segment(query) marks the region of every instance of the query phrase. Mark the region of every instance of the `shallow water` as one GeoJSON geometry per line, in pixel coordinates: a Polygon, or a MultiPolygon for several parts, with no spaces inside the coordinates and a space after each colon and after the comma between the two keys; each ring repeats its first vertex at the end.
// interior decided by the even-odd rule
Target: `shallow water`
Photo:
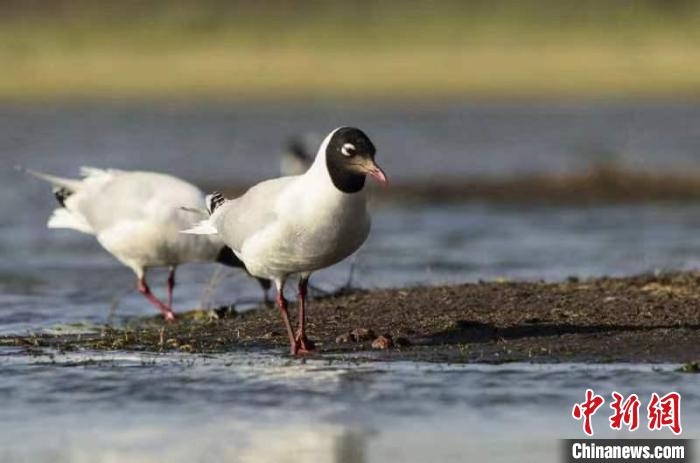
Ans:
{"type": "MultiPolygon", "coordinates": [[[[348,363],[328,359],[303,362],[286,360],[271,352],[202,356],[115,354],[88,354],[34,358],[0,357],[3,381],[0,417],[0,455],[1,461],[62,462],[156,462],[229,461],[233,462],[308,461],[355,463],[390,461],[421,462],[428,461],[457,462],[489,457],[487,461],[558,461],[558,438],[580,436],[580,424],[569,418],[572,403],[583,399],[582,385],[593,387],[596,392],[607,396],[613,390],[638,393],[644,404],[651,392],[675,389],[683,394],[685,437],[696,436],[700,387],[693,376],[674,373],[669,366],[612,365],[600,366],[570,364],[554,365],[455,366],[414,363],[348,363]]],[[[605,409],[594,417],[594,430],[601,436],[613,436],[607,429],[605,409]]],[[[665,431],[654,436],[670,436],[665,431]]]]}
{"type": "MultiPolygon", "coordinates": [[[[213,356],[80,353],[32,358],[4,348],[0,352],[0,461],[53,462],[331,461],[349,463],[389,461],[487,461],[556,461],[557,438],[582,436],[578,426],[570,417],[570,408],[588,386],[607,394],[613,389],[639,395],[676,389],[684,394],[684,423],[691,438],[697,433],[699,389],[694,377],[641,365],[552,365],[456,366],[409,363],[350,363],[332,358],[303,362],[285,359],[276,352],[236,352],[213,356]]],[[[693,170],[699,158],[700,107],[681,104],[580,105],[572,104],[472,105],[431,108],[374,109],[318,107],[300,108],[197,106],[141,107],[117,106],[0,106],[0,334],[62,329],[78,330],[125,316],[155,314],[133,290],[134,276],[101,250],[90,236],[43,228],[54,202],[46,186],[13,171],[15,162],[68,176],[81,165],[164,170],[198,182],[233,183],[276,175],[281,142],[297,131],[324,131],[344,122],[370,128],[388,174],[403,179],[467,175],[510,175],[522,173],[570,171],[605,161],[641,169],[693,170]]],[[[560,280],[570,276],[584,277],[700,267],[700,205],[684,203],[582,207],[543,206],[521,207],[472,202],[458,205],[377,205],[372,235],[355,260],[354,284],[370,288],[502,278],[560,280]]],[[[198,307],[215,265],[187,265],[179,270],[175,309],[198,307]]],[[[257,284],[235,271],[228,271],[207,304],[235,303],[240,307],[252,306],[261,298],[257,284]]],[[[311,282],[330,290],[347,282],[350,262],[318,273],[311,282]]],[[[152,286],[161,292],[164,272],[153,272],[152,286]]],[[[597,428],[604,429],[605,419],[597,416],[597,428]]]]}

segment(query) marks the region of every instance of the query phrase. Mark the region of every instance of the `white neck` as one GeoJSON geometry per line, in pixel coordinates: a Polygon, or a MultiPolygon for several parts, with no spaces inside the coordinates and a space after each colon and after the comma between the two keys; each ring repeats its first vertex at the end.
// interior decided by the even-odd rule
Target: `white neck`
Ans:
{"type": "Polygon", "coordinates": [[[336,128],[328,134],[320,146],[313,163],[304,175],[319,178],[326,178],[328,182],[332,184],[329,172],[328,171],[326,159],[326,152],[331,139],[339,128],[336,128]]]}
{"type": "Polygon", "coordinates": [[[364,187],[361,191],[352,194],[344,193],[335,186],[331,178],[327,165],[326,152],[331,139],[336,132],[341,128],[339,127],[329,133],[322,143],[311,166],[303,176],[307,185],[315,185],[315,190],[327,195],[365,200],[365,191],[364,187]]]}

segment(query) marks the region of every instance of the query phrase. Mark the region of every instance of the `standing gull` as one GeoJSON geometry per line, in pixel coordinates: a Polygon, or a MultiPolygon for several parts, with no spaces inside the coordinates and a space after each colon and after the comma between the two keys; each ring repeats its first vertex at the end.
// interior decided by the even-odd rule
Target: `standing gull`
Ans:
{"type": "Polygon", "coordinates": [[[309,352],[314,346],[305,335],[305,311],[308,280],[312,272],[338,263],[356,251],[366,241],[370,228],[370,218],[367,212],[365,185],[366,176],[370,175],[382,183],[386,183],[386,176],[375,162],[375,147],[366,135],[357,128],[343,127],[334,130],[325,138],[311,167],[302,175],[277,178],[257,184],[236,200],[225,200],[219,192],[207,197],[207,207],[211,217],[185,232],[192,234],[218,234],[241,260],[252,275],[274,281],[277,292],[277,305],[288,335],[292,355],[309,352]],[[298,292],[299,300],[298,330],[294,333],[290,324],[284,290],[286,279],[293,274],[299,274],[298,292]]]}
{"type": "MultiPolygon", "coordinates": [[[[47,224],[48,228],[67,228],[94,235],[100,244],[121,262],[133,270],[138,279],[137,288],[163,315],[167,321],[175,320],[172,303],[176,267],[182,263],[215,261],[229,266],[243,268],[243,264],[227,246],[216,236],[185,236],[179,231],[190,226],[206,215],[204,195],[197,187],[173,176],[158,173],[110,169],[106,170],[83,167],[81,171],[82,179],[68,179],[29,170],[25,171],[54,185],[54,195],[60,206],[54,210],[47,224]],[[167,282],[168,295],[167,303],[163,303],[151,291],[146,281],[146,271],[153,267],[168,267],[170,271],[167,282]]],[[[258,279],[266,294],[270,284],[268,280],[258,279]]]]}

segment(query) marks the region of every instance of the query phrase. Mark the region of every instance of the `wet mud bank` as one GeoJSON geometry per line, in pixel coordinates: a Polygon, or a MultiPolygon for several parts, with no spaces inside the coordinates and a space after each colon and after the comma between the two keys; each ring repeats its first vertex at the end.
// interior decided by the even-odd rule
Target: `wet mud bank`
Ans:
{"type": "MultiPolygon", "coordinates": [[[[499,363],[515,361],[548,362],[693,362],[700,359],[700,273],[674,273],[668,274],[549,283],[535,282],[497,282],[356,292],[314,300],[309,313],[308,331],[318,348],[313,357],[454,362],[478,362],[499,363]]],[[[242,314],[230,309],[182,313],[178,323],[169,324],[154,318],[132,320],[122,327],[99,327],[93,332],[77,334],[41,334],[1,337],[0,346],[20,347],[16,351],[38,354],[76,350],[211,353],[243,349],[278,349],[281,355],[287,355],[287,340],[276,308],[263,307],[242,314]]]]}

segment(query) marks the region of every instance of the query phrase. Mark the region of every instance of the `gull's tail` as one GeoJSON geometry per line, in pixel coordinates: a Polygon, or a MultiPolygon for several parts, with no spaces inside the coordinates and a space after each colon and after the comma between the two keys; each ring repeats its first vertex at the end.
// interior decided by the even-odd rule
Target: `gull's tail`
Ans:
{"type": "Polygon", "coordinates": [[[221,192],[215,192],[205,197],[205,203],[209,217],[199,222],[192,227],[186,230],[184,230],[180,233],[203,235],[217,234],[218,232],[211,219],[211,216],[217,208],[223,204],[226,200],[221,192]]]}
{"type": "Polygon", "coordinates": [[[74,179],[60,177],[28,169],[21,166],[16,166],[17,170],[21,171],[34,177],[45,181],[49,183],[53,186],[52,190],[55,198],[61,207],[65,207],[65,203],[68,198],[80,188],[82,181],[74,179]]]}
{"type": "Polygon", "coordinates": [[[217,234],[218,231],[211,222],[210,219],[207,219],[199,222],[190,228],[186,230],[182,230],[181,233],[187,234],[202,235],[208,235],[217,234]]]}
{"type": "Polygon", "coordinates": [[[66,201],[81,188],[83,179],[73,179],[60,177],[17,166],[17,170],[50,183],[53,187],[53,194],[60,206],[54,210],[47,223],[47,228],[65,228],[72,229],[86,233],[92,234],[93,230],[83,216],[75,211],[68,210],[66,207],[66,201]]]}
{"type": "Polygon", "coordinates": [[[53,185],[57,200],[62,204],[68,196],[79,189],[82,180],[66,178],[40,172],[25,168],[21,166],[15,167],[20,171],[45,181],[53,185]]]}

